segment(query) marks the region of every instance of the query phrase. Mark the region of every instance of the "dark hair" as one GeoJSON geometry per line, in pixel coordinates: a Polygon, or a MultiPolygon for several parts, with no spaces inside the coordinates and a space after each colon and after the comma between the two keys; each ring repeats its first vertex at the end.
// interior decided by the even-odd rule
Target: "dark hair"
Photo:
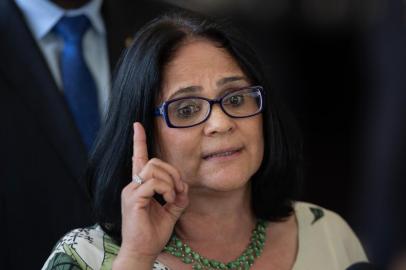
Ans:
{"type": "Polygon", "coordinates": [[[265,90],[265,106],[263,114],[264,157],[260,168],[252,178],[252,208],[258,218],[274,221],[282,220],[292,213],[292,202],[296,194],[298,181],[301,177],[301,144],[296,131],[284,114],[265,78],[260,64],[254,52],[235,31],[230,29],[226,23],[220,23],[206,17],[186,11],[172,11],[150,22],[137,33],[131,46],[125,51],[118,64],[113,81],[110,105],[105,125],[99,133],[90,161],[87,173],[90,194],[93,201],[94,212],[96,220],[108,234],[119,242],[121,241],[121,191],[131,180],[133,134],[132,126],[135,121],[141,122],[146,130],[149,157],[154,157],[155,149],[153,111],[160,94],[163,67],[171,58],[178,47],[188,38],[204,38],[225,49],[232,55],[253,84],[263,86],[265,90]]]}

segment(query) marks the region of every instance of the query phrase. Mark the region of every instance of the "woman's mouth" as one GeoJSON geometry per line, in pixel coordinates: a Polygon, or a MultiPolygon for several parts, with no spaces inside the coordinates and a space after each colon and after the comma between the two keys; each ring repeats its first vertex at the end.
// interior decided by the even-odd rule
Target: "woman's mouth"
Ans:
{"type": "Polygon", "coordinates": [[[227,160],[231,158],[233,158],[237,156],[241,153],[242,149],[243,148],[238,148],[236,149],[226,149],[210,153],[203,156],[203,159],[206,160],[227,160]]]}

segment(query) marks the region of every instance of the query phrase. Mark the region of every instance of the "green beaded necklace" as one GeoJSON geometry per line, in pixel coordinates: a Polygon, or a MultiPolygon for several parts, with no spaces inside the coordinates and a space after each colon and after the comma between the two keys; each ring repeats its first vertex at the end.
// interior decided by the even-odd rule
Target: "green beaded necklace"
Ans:
{"type": "Polygon", "coordinates": [[[244,252],[236,260],[225,263],[215,260],[205,258],[191,249],[188,245],[183,243],[174,233],[168,243],[164,248],[164,251],[182,260],[183,263],[188,264],[192,264],[192,269],[197,270],[231,269],[248,270],[253,264],[255,259],[262,253],[266,237],[266,230],[268,222],[261,220],[259,220],[256,225],[255,229],[253,230],[250,243],[244,252]]]}

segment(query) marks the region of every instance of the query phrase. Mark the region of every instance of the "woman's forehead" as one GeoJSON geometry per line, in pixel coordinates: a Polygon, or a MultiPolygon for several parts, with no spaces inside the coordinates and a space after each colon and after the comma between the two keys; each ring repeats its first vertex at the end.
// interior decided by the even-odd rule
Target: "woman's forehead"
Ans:
{"type": "Polygon", "coordinates": [[[247,84],[248,80],[234,58],[230,55],[226,49],[219,47],[214,43],[206,40],[199,40],[183,44],[177,51],[171,61],[165,66],[163,74],[162,95],[165,100],[171,97],[178,92],[192,92],[205,91],[209,89],[222,89],[222,87],[230,85],[236,85],[236,87],[243,84],[247,84]]]}

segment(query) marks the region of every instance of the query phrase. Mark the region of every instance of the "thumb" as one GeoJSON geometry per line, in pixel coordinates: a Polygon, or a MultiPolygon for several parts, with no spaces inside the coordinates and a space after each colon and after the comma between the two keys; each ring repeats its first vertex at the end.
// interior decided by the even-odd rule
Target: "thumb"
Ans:
{"type": "Polygon", "coordinates": [[[184,187],[183,191],[176,194],[176,198],[174,202],[172,203],[166,203],[164,207],[174,220],[172,221],[176,222],[180,217],[183,213],[189,204],[188,191],[188,185],[185,183],[183,183],[184,187]]]}

